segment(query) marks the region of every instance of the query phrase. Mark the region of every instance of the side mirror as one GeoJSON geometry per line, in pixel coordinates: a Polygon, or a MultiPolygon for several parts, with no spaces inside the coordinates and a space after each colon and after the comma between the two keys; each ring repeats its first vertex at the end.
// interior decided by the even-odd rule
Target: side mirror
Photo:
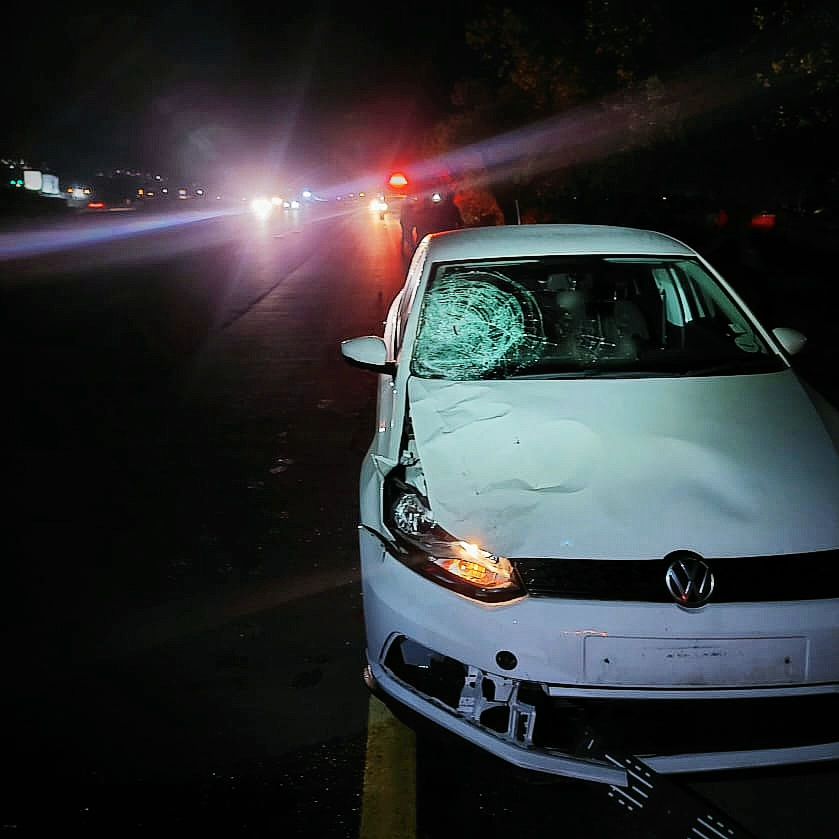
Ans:
{"type": "Polygon", "coordinates": [[[341,346],[341,353],[345,360],[352,365],[378,373],[391,375],[395,374],[396,364],[387,360],[387,348],[383,339],[377,336],[365,336],[342,341],[341,346]]]}
{"type": "Polygon", "coordinates": [[[794,329],[781,327],[772,330],[773,335],[779,342],[788,355],[792,356],[798,353],[803,348],[807,341],[806,336],[794,329]]]}

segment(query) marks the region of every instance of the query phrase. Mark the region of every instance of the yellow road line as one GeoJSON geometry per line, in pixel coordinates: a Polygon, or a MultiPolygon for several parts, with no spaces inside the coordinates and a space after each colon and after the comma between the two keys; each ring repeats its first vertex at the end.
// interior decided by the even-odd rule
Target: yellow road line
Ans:
{"type": "Polygon", "coordinates": [[[371,695],[369,709],[366,758],[361,817],[360,839],[416,839],[416,761],[414,733],[394,717],[382,702],[371,695]]]}

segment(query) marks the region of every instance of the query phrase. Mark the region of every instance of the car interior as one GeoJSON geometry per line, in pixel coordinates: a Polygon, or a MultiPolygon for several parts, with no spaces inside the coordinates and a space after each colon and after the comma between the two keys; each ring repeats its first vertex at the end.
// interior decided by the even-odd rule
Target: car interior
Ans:
{"type": "Polygon", "coordinates": [[[451,359],[452,370],[461,375],[470,362],[464,356],[485,359],[479,377],[501,375],[515,368],[543,368],[639,370],[682,368],[758,355],[771,355],[746,316],[701,264],[694,260],[647,257],[553,257],[513,262],[439,266],[427,290],[419,338],[419,354],[433,342],[436,358],[451,359]],[[497,351],[501,339],[509,346],[509,352],[490,352],[490,342],[497,351]],[[518,328],[518,339],[509,337],[518,328]],[[534,359],[534,345],[540,349],[534,359]]]}

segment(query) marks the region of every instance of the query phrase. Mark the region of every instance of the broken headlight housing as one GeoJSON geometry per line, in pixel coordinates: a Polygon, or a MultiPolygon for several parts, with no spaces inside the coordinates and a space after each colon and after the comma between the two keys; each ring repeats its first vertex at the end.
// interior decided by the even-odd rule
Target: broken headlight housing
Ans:
{"type": "Polygon", "coordinates": [[[385,521],[395,540],[396,558],[416,571],[442,585],[468,597],[486,602],[497,603],[521,597],[525,593],[515,570],[508,559],[490,553],[473,543],[456,538],[437,524],[427,501],[416,488],[391,475],[385,483],[384,502],[385,521]]]}

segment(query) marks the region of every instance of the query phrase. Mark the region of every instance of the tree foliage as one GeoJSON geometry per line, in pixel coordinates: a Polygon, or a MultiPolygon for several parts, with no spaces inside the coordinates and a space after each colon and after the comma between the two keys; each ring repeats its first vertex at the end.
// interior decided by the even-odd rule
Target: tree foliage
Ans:
{"type": "Polygon", "coordinates": [[[831,5],[805,0],[713,0],[676,6],[667,0],[583,0],[549,6],[511,6],[495,3],[485,6],[467,26],[463,37],[476,59],[453,90],[450,114],[435,127],[428,151],[440,153],[520,126],[588,108],[597,110],[618,125],[621,137],[595,166],[590,160],[570,171],[567,159],[548,148],[540,153],[558,162],[551,173],[531,158],[523,159],[514,176],[517,193],[528,183],[533,196],[613,177],[619,169],[625,182],[661,179],[676,171],[691,169],[699,180],[718,170],[720,178],[777,163],[792,173],[799,165],[830,166],[837,136],[835,102],[839,87],[839,14],[831,5]],[[712,81],[708,90],[684,82],[705,75],[712,81]]]}
{"type": "Polygon", "coordinates": [[[762,4],[755,7],[753,17],[755,29],[762,33],[774,33],[771,53],[764,67],[757,72],[756,79],[763,88],[772,91],[772,108],[761,126],[765,129],[786,130],[832,124],[836,117],[835,99],[839,91],[839,11],[834,7],[826,5],[813,8],[803,0],[783,0],[774,4],[762,4]]]}

